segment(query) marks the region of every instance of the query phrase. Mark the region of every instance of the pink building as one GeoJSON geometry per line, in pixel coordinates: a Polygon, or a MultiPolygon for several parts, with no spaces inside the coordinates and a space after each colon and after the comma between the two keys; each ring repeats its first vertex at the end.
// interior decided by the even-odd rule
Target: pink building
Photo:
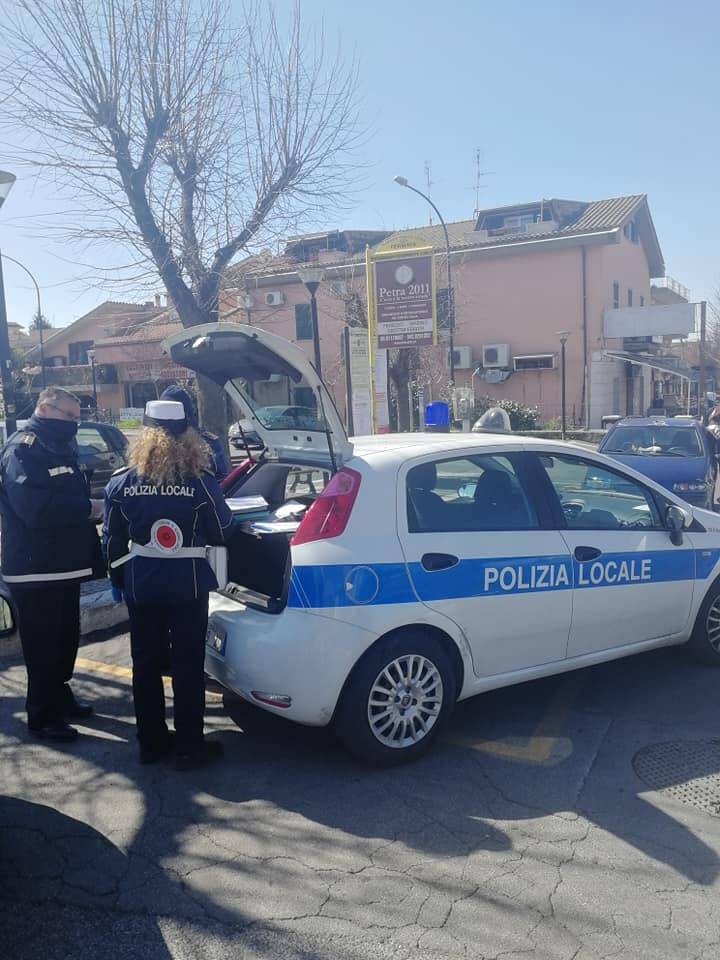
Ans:
{"type": "MultiPolygon", "coordinates": [[[[591,202],[552,200],[480,211],[476,219],[449,224],[455,312],[455,381],[458,386],[473,384],[476,394],[511,399],[540,408],[540,420],[548,421],[560,415],[559,331],[567,331],[567,416],[580,424],[598,425],[603,414],[644,413],[652,398],[651,375],[646,366],[611,355],[638,347],[637,338],[607,338],[604,333],[604,313],[614,308],[650,306],[652,278],[664,275],[663,258],[644,194],[591,202]]],[[[252,258],[238,265],[229,276],[222,309],[223,317],[257,324],[299,343],[312,358],[312,336],[307,293],[297,272],[305,265],[323,266],[324,278],[317,293],[323,377],[333,391],[338,407],[344,409],[345,391],[341,339],[346,322],[366,324],[365,245],[379,249],[433,245],[437,256],[439,297],[444,299],[445,247],[441,227],[433,226],[391,233],[340,231],[290,238],[283,256],[252,258]]],[[[447,396],[447,345],[426,350],[415,377],[429,399],[447,396]]],[[[273,402],[270,386],[267,402],[273,402]]]]}

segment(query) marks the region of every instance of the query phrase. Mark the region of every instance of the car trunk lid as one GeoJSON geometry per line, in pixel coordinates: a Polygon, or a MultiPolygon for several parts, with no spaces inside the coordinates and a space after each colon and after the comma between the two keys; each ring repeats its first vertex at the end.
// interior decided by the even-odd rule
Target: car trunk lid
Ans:
{"type": "Polygon", "coordinates": [[[347,461],[352,456],[352,447],[330,393],[301,349],[286,339],[258,328],[239,324],[215,323],[188,328],[166,340],[162,348],[177,364],[184,366],[224,387],[270,452],[283,460],[302,456],[302,462],[335,467],[347,461]]]}

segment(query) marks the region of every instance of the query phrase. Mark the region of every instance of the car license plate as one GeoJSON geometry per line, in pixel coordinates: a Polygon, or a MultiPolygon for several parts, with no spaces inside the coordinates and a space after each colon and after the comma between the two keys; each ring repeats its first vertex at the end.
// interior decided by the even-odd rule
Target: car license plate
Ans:
{"type": "Polygon", "coordinates": [[[224,657],[226,644],[226,636],[225,631],[211,624],[208,628],[206,639],[206,645],[216,654],[224,657]]]}

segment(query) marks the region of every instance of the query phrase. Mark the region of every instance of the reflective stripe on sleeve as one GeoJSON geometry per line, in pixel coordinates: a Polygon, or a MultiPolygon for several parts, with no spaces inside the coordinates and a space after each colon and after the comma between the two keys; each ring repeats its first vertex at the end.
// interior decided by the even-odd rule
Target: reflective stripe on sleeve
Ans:
{"type": "Polygon", "coordinates": [[[81,578],[92,575],[92,569],[88,568],[80,570],[63,572],[61,573],[40,573],[21,575],[3,575],[4,582],[13,583],[40,582],[48,582],[75,579],[81,578]]]}

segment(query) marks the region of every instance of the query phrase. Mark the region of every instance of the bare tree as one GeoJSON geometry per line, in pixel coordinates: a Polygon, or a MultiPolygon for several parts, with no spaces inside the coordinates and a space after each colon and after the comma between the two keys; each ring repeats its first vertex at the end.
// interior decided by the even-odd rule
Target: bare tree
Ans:
{"type": "MultiPolygon", "coordinates": [[[[86,242],[117,241],[133,250],[133,262],[140,273],[149,266],[159,275],[184,327],[217,320],[219,291],[225,269],[241,253],[282,233],[288,224],[316,220],[347,198],[353,150],[359,139],[356,106],[357,74],[354,62],[346,63],[340,50],[329,56],[322,33],[306,34],[297,6],[287,31],[281,31],[271,7],[252,3],[235,18],[225,0],[7,0],[3,48],[14,53],[0,62],[0,93],[13,93],[3,107],[7,119],[23,132],[23,157],[51,175],[72,196],[74,215],[69,234],[86,242]]],[[[200,382],[201,416],[210,429],[222,430],[225,421],[223,396],[208,382],[200,382]]]]}

